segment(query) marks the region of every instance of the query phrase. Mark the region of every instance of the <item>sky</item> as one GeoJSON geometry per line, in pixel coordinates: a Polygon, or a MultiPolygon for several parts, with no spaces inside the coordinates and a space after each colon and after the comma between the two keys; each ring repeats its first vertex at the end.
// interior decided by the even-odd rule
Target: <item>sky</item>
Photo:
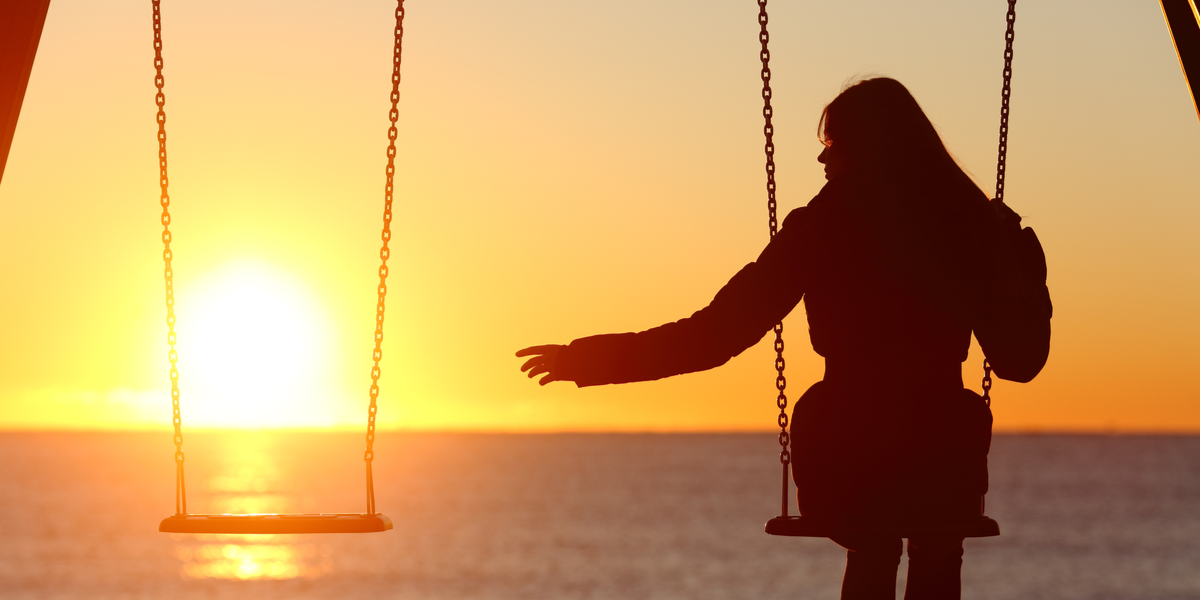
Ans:
{"type": "MultiPolygon", "coordinates": [[[[654,382],[583,389],[562,382],[539,388],[519,374],[515,349],[600,333],[646,329],[698,310],[767,243],[756,2],[617,0],[606,2],[408,0],[405,24],[395,206],[378,423],[385,429],[540,431],[747,431],[775,427],[773,355],[768,339],[716,370],[654,382]]],[[[183,426],[359,428],[366,420],[383,192],[394,2],[163,2],[163,27],[183,426]]],[[[996,431],[1200,432],[1200,394],[1191,374],[1200,358],[1200,190],[1200,125],[1157,2],[1044,1],[1018,4],[1006,199],[1039,234],[1048,256],[1054,335],[1049,363],[1035,382],[995,384],[993,404],[996,431]]],[[[0,194],[0,429],[168,429],[170,424],[158,197],[150,7],[145,1],[52,1],[0,194]]],[[[854,78],[886,74],[906,84],[934,121],[951,151],[989,195],[994,185],[1006,1],[778,2],[769,5],[780,212],[805,205],[824,184],[815,129],[821,108],[854,78]]],[[[821,377],[824,361],[809,348],[802,309],[786,319],[790,398],[821,377]]],[[[978,388],[982,357],[975,345],[963,369],[966,385],[978,388]]]]}

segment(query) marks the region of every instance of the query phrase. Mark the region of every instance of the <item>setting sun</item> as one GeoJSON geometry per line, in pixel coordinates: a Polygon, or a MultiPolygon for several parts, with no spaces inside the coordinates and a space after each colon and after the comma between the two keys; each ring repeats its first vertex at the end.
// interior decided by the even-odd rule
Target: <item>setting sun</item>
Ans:
{"type": "Polygon", "coordinates": [[[192,290],[185,290],[179,303],[180,365],[185,425],[237,427],[323,426],[332,423],[334,410],[330,368],[334,355],[330,323],[324,310],[303,283],[266,264],[252,261],[242,261],[225,266],[198,281],[192,290]]]}

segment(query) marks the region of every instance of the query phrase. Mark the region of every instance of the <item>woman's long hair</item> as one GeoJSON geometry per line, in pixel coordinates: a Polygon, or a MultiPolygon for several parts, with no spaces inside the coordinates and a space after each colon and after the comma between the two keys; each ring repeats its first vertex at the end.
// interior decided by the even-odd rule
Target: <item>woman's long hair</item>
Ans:
{"type": "Polygon", "coordinates": [[[835,148],[848,160],[847,176],[874,189],[876,199],[886,199],[883,205],[905,216],[913,236],[907,246],[893,248],[892,258],[906,279],[915,282],[926,307],[936,307],[944,314],[957,314],[974,303],[976,291],[983,288],[985,273],[990,272],[990,248],[994,248],[995,212],[984,193],[949,154],[934,127],[910,92],[898,81],[888,78],[871,78],[848,87],[823,110],[819,132],[822,142],[835,148]]]}
{"type": "Polygon", "coordinates": [[[892,78],[879,77],[860,81],[848,87],[824,108],[818,126],[818,136],[825,145],[835,145],[856,169],[866,170],[877,176],[894,177],[896,182],[931,184],[963,194],[986,196],[950,155],[933,125],[906,87],[892,78]]]}

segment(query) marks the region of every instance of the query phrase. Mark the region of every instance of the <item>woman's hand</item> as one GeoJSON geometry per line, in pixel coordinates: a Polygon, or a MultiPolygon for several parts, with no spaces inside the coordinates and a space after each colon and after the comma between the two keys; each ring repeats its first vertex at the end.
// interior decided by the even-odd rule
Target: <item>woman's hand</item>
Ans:
{"type": "Polygon", "coordinates": [[[557,344],[550,344],[527,347],[516,352],[516,357],[533,356],[521,366],[521,371],[528,371],[528,377],[533,378],[545,372],[546,376],[540,379],[539,384],[544,386],[550,382],[563,380],[557,374],[557,362],[558,354],[564,346],[557,344]]]}

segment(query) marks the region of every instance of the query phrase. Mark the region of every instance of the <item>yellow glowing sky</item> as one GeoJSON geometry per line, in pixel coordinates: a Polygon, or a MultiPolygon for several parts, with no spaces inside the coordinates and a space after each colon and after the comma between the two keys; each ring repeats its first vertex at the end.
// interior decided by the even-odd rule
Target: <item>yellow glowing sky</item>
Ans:
{"type": "MultiPolygon", "coordinates": [[[[765,342],[715,371],[658,382],[578,390],[566,383],[539,388],[519,375],[515,349],[594,333],[640,329],[691,314],[766,243],[755,2],[620,0],[612,2],[409,0],[404,54],[397,203],[380,414],[381,427],[524,430],[765,430],[774,426],[772,356],[765,342]]],[[[365,422],[382,192],[393,2],[164,1],[167,103],[185,425],[358,427],[365,422]]],[[[1052,358],[1032,384],[998,383],[994,403],[997,430],[1200,431],[1200,394],[1194,380],[1200,334],[1200,127],[1157,3],[1077,2],[1019,4],[1008,197],[1046,245],[1056,311],[1052,358]]],[[[166,428],[170,420],[157,202],[150,6],[144,1],[53,0],[0,193],[0,428],[166,428]]],[[[781,208],[804,205],[823,184],[814,132],[819,110],[851,76],[886,73],[908,84],[954,152],[989,193],[993,186],[1005,1],[774,2],[771,22],[781,208]]],[[[787,319],[792,397],[821,375],[821,360],[808,349],[802,310],[787,319]]],[[[979,378],[977,349],[963,370],[970,385],[979,378]]]]}

